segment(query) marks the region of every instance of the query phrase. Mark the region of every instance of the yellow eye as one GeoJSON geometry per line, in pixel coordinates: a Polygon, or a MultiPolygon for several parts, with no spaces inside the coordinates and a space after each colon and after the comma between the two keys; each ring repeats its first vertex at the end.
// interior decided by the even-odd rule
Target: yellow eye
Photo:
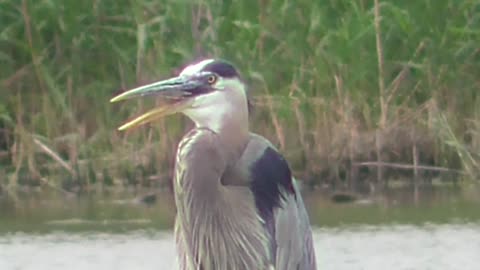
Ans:
{"type": "Polygon", "coordinates": [[[207,82],[210,84],[212,84],[216,82],[217,78],[216,76],[212,75],[211,75],[207,78],[207,82]]]}

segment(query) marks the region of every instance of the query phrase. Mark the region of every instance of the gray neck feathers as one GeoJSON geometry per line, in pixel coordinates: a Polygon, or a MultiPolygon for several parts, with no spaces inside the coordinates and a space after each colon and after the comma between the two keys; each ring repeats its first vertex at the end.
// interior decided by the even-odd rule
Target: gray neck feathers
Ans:
{"type": "MultiPolygon", "coordinates": [[[[268,269],[271,261],[267,237],[256,210],[252,194],[246,186],[223,186],[219,178],[210,177],[206,174],[185,170],[182,182],[176,180],[176,194],[177,216],[175,232],[180,249],[180,270],[205,270],[226,269],[233,270],[256,269],[262,270],[268,269]]],[[[222,175],[226,167],[227,154],[221,151],[220,156],[209,156],[200,160],[199,168],[205,166],[213,171],[217,170],[222,175]]],[[[202,147],[202,141],[192,142],[193,147],[202,147]]],[[[181,147],[186,149],[185,141],[181,147]]]]}
{"type": "Polygon", "coordinates": [[[267,245],[267,239],[257,215],[251,205],[245,203],[245,198],[239,198],[239,193],[229,192],[225,192],[223,196],[229,196],[227,201],[223,198],[214,202],[203,197],[197,199],[195,192],[185,195],[190,197],[190,204],[179,208],[176,234],[182,234],[184,242],[189,254],[187,262],[189,266],[181,269],[200,269],[204,270],[227,269],[233,270],[256,269],[266,269],[270,262],[270,256],[267,245]]]}

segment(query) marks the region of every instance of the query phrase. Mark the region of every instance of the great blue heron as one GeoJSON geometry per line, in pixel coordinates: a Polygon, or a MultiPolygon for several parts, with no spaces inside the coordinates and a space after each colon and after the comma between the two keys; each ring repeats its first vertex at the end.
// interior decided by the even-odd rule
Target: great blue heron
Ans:
{"type": "Polygon", "coordinates": [[[261,136],[248,131],[248,105],[246,89],[233,65],[226,61],[217,59],[207,59],[186,67],[179,76],[132,89],[113,98],[111,102],[142,96],[162,97],[166,102],[161,106],[121,126],[120,130],[140,125],[172,113],[181,112],[195,122],[196,127],[185,135],[179,144],[176,157],[174,190],[177,213],[175,225],[175,237],[180,270],[312,270],[317,268],[309,219],[296,181],[292,176],[287,162],[269,141],[261,136]]]}

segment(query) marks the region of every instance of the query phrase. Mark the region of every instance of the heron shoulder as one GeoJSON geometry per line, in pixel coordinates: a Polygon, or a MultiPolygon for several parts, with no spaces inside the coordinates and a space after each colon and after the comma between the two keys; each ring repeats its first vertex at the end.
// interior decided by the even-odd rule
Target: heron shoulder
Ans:
{"type": "Polygon", "coordinates": [[[254,196],[257,208],[261,216],[265,219],[272,215],[275,209],[281,207],[282,203],[285,199],[285,197],[291,195],[295,196],[291,171],[287,161],[279,152],[268,140],[261,136],[256,134],[251,134],[251,138],[246,150],[246,155],[251,155],[252,162],[249,166],[250,178],[251,178],[250,187],[254,196]]]}

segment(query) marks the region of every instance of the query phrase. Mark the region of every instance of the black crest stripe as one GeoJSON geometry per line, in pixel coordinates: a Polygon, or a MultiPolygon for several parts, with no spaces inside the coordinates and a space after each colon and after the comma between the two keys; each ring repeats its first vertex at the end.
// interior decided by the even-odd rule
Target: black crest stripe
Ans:
{"type": "Polygon", "coordinates": [[[204,71],[208,71],[213,72],[224,78],[229,78],[238,77],[238,74],[234,66],[228,62],[223,60],[216,60],[206,65],[202,70],[204,71]]]}

